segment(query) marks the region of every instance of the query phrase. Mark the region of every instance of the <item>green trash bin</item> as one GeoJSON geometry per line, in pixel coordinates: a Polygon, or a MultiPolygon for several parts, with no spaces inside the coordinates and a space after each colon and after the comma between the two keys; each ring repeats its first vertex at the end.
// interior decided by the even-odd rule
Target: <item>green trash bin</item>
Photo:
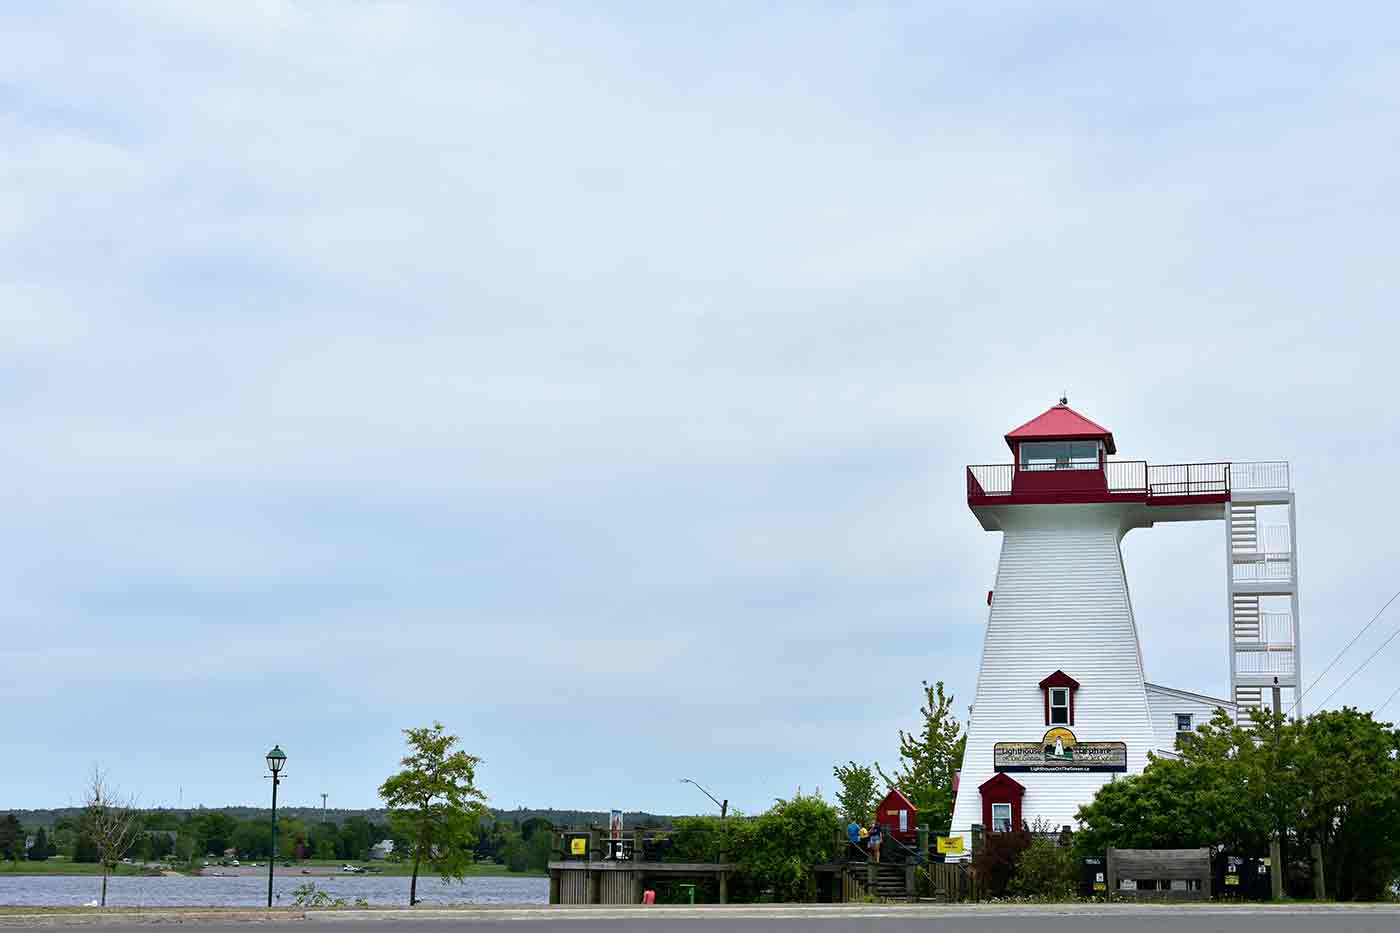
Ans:
{"type": "Polygon", "coordinates": [[[678,888],[684,890],[688,893],[689,903],[692,907],[695,903],[695,896],[696,884],[678,884],[678,888]]]}

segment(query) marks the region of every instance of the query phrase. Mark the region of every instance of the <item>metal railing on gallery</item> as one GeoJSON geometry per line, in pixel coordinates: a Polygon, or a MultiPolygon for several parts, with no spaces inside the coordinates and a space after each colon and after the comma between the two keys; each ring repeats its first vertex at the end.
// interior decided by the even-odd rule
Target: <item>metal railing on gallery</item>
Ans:
{"type": "MultiPolygon", "coordinates": [[[[1229,494],[1232,487],[1232,465],[1227,462],[1212,462],[1154,465],[1138,460],[1108,460],[1101,467],[1109,494],[1117,494],[1174,497],[1229,494]]],[[[1068,462],[1062,465],[1044,464],[1018,467],[1012,463],[971,465],[967,466],[967,484],[969,497],[1009,496],[1013,494],[1017,472],[1042,473],[1061,470],[1078,473],[1085,472],[1085,464],[1068,462]]],[[[1250,475],[1257,481],[1267,480],[1275,474],[1255,469],[1250,475]]],[[[1275,466],[1271,464],[1253,464],[1252,467],[1275,466]]],[[[1283,464],[1283,473],[1286,479],[1287,465],[1283,464]]],[[[1089,469],[1101,469],[1096,465],[1089,465],[1089,469]]]]}

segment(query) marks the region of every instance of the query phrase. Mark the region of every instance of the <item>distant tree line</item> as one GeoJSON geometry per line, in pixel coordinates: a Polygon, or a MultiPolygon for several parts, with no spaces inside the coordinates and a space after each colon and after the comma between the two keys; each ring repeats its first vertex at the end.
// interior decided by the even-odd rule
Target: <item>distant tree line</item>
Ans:
{"type": "MultiPolygon", "coordinates": [[[[266,860],[272,856],[270,818],[239,819],[219,810],[179,814],[170,811],[148,810],[137,813],[138,833],[126,856],[139,861],[173,860],[181,864],[214,856],[221,859],[228,849],[240,860],[266,860]]],[[[295,817],[278,818],[278,859],[329,859],[353,861],[368,859],[370,847],[383,840],[391,840],[397,853],[407,852],[410,843],[403,829],[396,829],[389,819],[371,820],[357,814],[340,821],[308,821],[295,817]]],[[[13,812],[0,818],[0,860],[44,860],[58,855],[76,862],[95,863],[100,860],[90,816],[81,811],[59,817],[51,826],[22,824],[13,812]]],[[[544,871],[548,860],[553,822],[535,815],[519,821],[512,816],[485,816],[471,850],[476,862],[501,864],[513,871],[544,871]]]]}

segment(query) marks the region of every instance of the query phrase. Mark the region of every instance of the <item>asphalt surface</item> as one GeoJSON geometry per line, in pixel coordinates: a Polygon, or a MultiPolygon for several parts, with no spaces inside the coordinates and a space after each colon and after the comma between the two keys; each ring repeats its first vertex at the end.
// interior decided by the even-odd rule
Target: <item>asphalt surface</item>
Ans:
{"type": "MultiPolygon", "coordinates": [[[[1399,933],[1400,910],[1386,907],[1284,907],[1226,908],[1203,906],[1106,907],[1090,905],[1047,908],[1001,908],[985,905],[974,907],[902,907],[671,909],[510,909],[415,911],[319,912],[272,922],[285,930],[289,924],[340,927],[347,933],[379,931],[435,933],[449,927],[540,933],[561,930],[583,933],[666,931],[670,933],[799,933],[840,933],[875,930],[881,933],[1098,933],[1155,933],[1167,931],[1190,933],[1399,933]]],[[[46,929],[75,922],[109,931],[148,931],[153,918],[144,923],[121,917],[91,915],[50,916],[30,923],[9,921],[3,927],[46,929]]],[[[247,932],[248,923],[188,918],[179,921],[184,930],[247,932]]]]}

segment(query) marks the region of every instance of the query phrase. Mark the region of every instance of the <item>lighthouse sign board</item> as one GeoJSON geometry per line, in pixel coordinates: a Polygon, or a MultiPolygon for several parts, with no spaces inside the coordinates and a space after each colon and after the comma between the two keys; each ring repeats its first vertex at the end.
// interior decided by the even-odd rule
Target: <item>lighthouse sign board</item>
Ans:
{"type": "Polygon", "coordinates": [[[1069,728],[1055,727],[1046,732],[1041,742],[999,742],[994,745],[994,771],[999,772],[1059,772],[1074,773],[1127,771],[1127,745],[1122,742],[1079,742],[1069,728]]]}

